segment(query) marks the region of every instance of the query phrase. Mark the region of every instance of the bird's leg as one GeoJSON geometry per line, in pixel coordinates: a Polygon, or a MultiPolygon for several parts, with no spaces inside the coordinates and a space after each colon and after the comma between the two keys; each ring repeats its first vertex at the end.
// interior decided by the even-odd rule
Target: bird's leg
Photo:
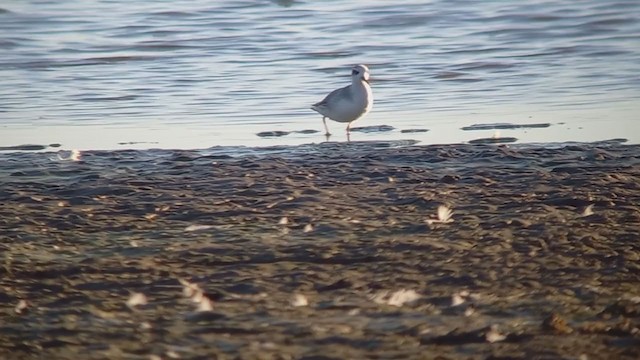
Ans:
{"type": "Polygon", "coordinates": [[[347,134],[351,134],[350,133],[351,122],[349,122],[346,129],[347,134]]]}
{"type": "Polygon", "coordinates": [[[325,134],[327,137],[331,135],[328,129],[326,122],[326,117],[323,117],[323,121],[326,132],[325,134]]]}

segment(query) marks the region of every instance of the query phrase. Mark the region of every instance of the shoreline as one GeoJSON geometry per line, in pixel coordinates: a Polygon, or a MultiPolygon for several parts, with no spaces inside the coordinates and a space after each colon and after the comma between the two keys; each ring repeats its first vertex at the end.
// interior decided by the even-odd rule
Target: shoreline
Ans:
{"type": "MultiPolygon", "coordinates": [[[[197,123],[180,126],[173,124],[142,125],[128,124],[78,126],[74,124],[60,124],[35,127],[29,126],[7,126],[3,128],[4,137],[0,141],[0,151],[28,146],[34,150],[78,150],[82,151],[131,149],[144,150],[152,148],[197,150],[217,146],[245,146],[254,147],[277,146],[296,146],[327,141],[321,131],[322,123],[318,121],[295,121],[279,124],[217,124],[197,123]]],[[[424,122],[413,121],[397,123],[372,119],[356,126],[351,137],[351,141],[395,141],[411,139],[425,145],[482,142],[524,143],[573,142],[596,142],[611,139],[623,139],[630,144],[640,144],[636,123],[631,117],[617,122],[613,125],[605,121],[594,122],[586,115],[584,123],[573,120],[557,121],[563,117],[555,118],[541,117],[534,121],[530,118],[504,122],[505,116],[497,116],[495,123],[486,117],[482,118],[472,117],[465,121],[460,118],[437,118],[425,126],[424,122]]],[[[349,141],[344,133],[338,131],[329,140],[340,142],[349,141]]]]}
{"type": "MultiPolygon", "coordinates": [[[[613,138],[591,141],[559,141],[525,142],[513,137],[477,137],[469,141],[459,142],[426,144],[417,139],[406,138],[390,139],[373,139],[348,141],[334,140],[293,144],[236,145],[218,145],[196,148],[136,147],[140,145],[148,145],[154,143],[144,142],[137,142],[121,143],[122,146],[132,146],[127,148],[81,149],[74,149],[58,143],[45,144],[26,144],[7,146],[0,146],[0,155],[9,155],[15,153],[31,153],[52,154],[73,151],[89,152],[148,151],[171,151],[204,152],[220,151],[228,153],[238,150],[240,155],[245,153],[241,150],[255,151],[275,149],[290,149],[294,151],[299,148],[340,144],[347,146],[355,146],[371,144],[389,144],[383,147],[395,147],[418,146],[426,147],[437,146],[456,146],[477,145],[506,146],[520,148],[536,147],[551,148],[570,146],[585,146],[640,145],[640,143],[631,142],[625,138],[613,138]]],[[[277,139],[277,137],[270,138],[266,139],[277,139]]]]}
{"type": "Polygon", "coordinates": [[[169,357],[172,352],[183,358],[371,358],[421,358],[526,358],[549,356],[554,358],[629,359],[640,357],[640,245],[637,230],[640,226],[640,145],[570,143],[556,148],[517,144],[505,146],[460,144],[416,146],[384,141],[273,147],[268,151],[250,148],[241,156],[214,150],[83,151],[80,161],[64,160],[51,153],[1,153],[0,225],[3,229],[1,278],[4,320],[0,332],[0,356],[66,358],[82,353],[90,359],[169,357]],[[212,310],[201,311],[184,295],[181,280],[198,285],[212,304],[212,310]],[[444,204],[453,211],[451,222],[437,222],[437,209],[444,204]],[[129,302],[133,293],[145,294],[146,304],[129,302]]]}

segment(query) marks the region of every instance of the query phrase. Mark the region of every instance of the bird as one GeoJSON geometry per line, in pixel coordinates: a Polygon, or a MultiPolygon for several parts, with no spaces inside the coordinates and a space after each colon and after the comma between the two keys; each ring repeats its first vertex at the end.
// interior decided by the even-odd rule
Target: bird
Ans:
{"type": "Polygon", "coordinates": [[[349,136],[351,125],[353,122],[365,115],[372,109],[373,103],[373,94],[369,83],[370,75],[369,68],[365,65],[360,64],[353,66],[351,75],[352,83],[345,87],[337,89],[329,93],[323,100],[312,105],[311,109],[322,115],[327,138],[331,135],[326,123],[326,118],[343,123],[348,123],[346,130],[349,136]]]}

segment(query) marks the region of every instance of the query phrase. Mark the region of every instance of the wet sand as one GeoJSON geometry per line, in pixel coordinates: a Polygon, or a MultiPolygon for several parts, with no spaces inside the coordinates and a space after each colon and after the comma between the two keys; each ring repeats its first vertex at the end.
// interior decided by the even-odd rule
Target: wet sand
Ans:
{"type": "Polygon", "coordinates": [[[405,146],[400,142],[365,143],[334,143],[265,149],[182,151],[99,151],[82,153],[81,161],[63,160],[54,153],[0,153],[0,254],[0,358],[147,359],[424,359],[640,359],[640,146],[613,143],[567,144],[562,146],[488,145],[405,146]],[[454,211],[449,221],[437,222],[437,208],[444,205],[454,211]]]}

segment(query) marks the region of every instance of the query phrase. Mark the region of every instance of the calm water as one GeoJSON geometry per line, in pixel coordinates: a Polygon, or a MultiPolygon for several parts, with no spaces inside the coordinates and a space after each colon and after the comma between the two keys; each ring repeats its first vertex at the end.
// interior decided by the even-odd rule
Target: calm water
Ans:
{"type": "MultiPolygon", "coordinates": [[[[640,1],[504,1],[404,1],[192,1],[42,1],[4,0],[0,5],[0,146],[60,143],[64,148],[95,149],[144,148],[203,148],[216,145],[248,145],[298,144],[324,141],[321,133],[262,138],[255,135],[262,131],[322,130],[321,116],[307,108],[334,88],[348,84],[351,64],[366,63],[372,70],[375,102],[373,111],[355,126],[390,125],[397,129],[391,132],[353,133],[352,140],[418,139],[426,144],[465,141],[494,134],[492,130],[462,132],[461,127],[479,123],[552,123],[547,129],[501,130],[503,136],[515,136],[523,142],[566,141],[589,141],[623,137],[640,144],[640,1]],[[400,133],[404,129],[430,129],[424,133],[400,133]]],[[[329,122],[336,141],[346,141],[342,124],[329,122]]]]}

